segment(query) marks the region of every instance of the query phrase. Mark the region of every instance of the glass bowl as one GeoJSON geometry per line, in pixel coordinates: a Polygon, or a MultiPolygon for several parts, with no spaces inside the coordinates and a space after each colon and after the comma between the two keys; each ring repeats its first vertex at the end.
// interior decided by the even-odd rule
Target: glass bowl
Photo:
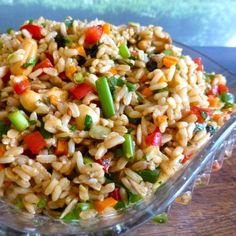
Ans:
{"type": "MultiPolygon", "coordinates": [[[[211,171],[215,171],[220,169],[226,156],[230,158],[234,145],[234,141],[236,137],[236,114],[233,114],[229,121],[217,132],[213,136],[210,140],[191,160],[191,161],[165,183],[157,189],[153,196],[138,204],[119,212],[115,215],[100,217],[87,221],[81,221],[78,223],[67,224],[60,220],[53,219],[46,216],[38,215],[34,216],[24,212],[19,212],[12,206],[7,204],[2,200],[0,200],[0,223],[2,231],[10,235],[94,235],[107,235],[111,236],[116,235],[122,235],[132,230],[133,231],[156,215],[164,212],[168,212],[172,203],[176,201],[179,203],[186,204],[190,201],[193,187],[204,185],[208,183],[211,171]]],[[[183,54],[195,57],[201,57],[206,71],[210,72],[223,73],[226,77],[230,88],[236,88],[235,80],[236,76],[228,70],[207,56],[181,43],[175,42],[175,45],[184,49],[183,54]]],[[[236,94],[236,90],[232,89],[232,93],[236,94]]]]}

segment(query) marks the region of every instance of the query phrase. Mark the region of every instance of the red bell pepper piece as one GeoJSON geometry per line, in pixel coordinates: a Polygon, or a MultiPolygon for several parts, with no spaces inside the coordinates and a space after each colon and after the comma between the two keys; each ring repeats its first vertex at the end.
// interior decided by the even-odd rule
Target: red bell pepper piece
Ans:
{"type": "Polygon", "coordinates": [[[103,27],[100,25],[96,26],[93,26],[88,28],[85,32],[85,43],[90,44],[94,44],[98,43],[98,42],[100,39],[103,33],[103,27]]]}
{"type": "Polygon", "coordinates": [[[162,134],[159,129],[160,128],[156,128],[151,134],[147,135],[146,139],[146,143],[147,145],[160,146],[161,144],[162,138],[162,134]]]}
{"type": "Polygon", "coordinates": [[[78,85],[77,85],[69,91],[73,94],[73,95],[75,98],[79,100],[83,98],[90,92],[94,91],[92,87],[89,85],[85,83],[83,83],[78,85]]]}
{"type": "Polygon", "coordinates": [[[30,83],[27,79],[23,79],[25,80],[22,80],[14,84],[13,87],[16,93],[19,95],[23,93],[28,89],[30,88],[30,83]]]}
{"type": "Polygon", "coordinates": [[[191,109],[191,113],[196,115],[197,117],[197,122],[200,123],[204,123],[205,121],[205,120],[202,114],[203,112],[207,114],[209,116],[213,115],[212,114],[212,110],[209,108],[204,108],[193,106],[191,109]]]}
{"type": "Polygon", "coordinates": [[[35,66],[34,65],[33,71],[34,71],[38,69],[45,68],[49,68],[54,66],[52,65],[51,61],[47,58],[45,59],[39,63],[35,66]]]}
{"type": "Polygon", "coordinates": [[[116,187],[118,188],[113,189],[115,190],[109,194],[109,196],[114,198],[115,200],[120,201],[121,199],[120,192],[120,188],[116,187]]]}
{"type": "Polygon", "coordinates": [[[197,70],[199,71],[203,71],[202,59],[199,57],[196,58],[192,60],[196,63],[194,64],[197,64],[198,65],[197,70]]]}
{"type": "Polygon", "coordinates": [[[220,94],[224,92],[226,93],[229,92],[229,89],[226,85],[220,84],[218,86],[218,93],[220,94]]]}
{"type": "Polygon", "coordinates": [[[27,135],[24,137],[24,141],[25,143],[33,154],[37,154],[47,145],[45,140],[39,131],[36,131],[32,133],[27,135]]]}
{"type": "Polygon", "coordinates": [[[193,156],[191,155],[185,155],[181,162],[183,164],[184,164],[189,160],[191,160],[189,159],[193,156]]]}
{"type": "Polygon", "coordinates": [[[46,59],[47,57],[53,66],[54,64],[54,60],[52,54],[48,53],[50,52],[45,52],[46,59]]]}
{"type": "Polygon", "coordinates": [[[30,32],[30,34],[33,36],[31,37],[37,40],[40,40],[43,36],[41,32],[42,28],[41,27],[37,25],[27,24],[28,25],[23,25],[20,29],[20,30],[25,29],[30,32]]]}
{"type": "Polygon", "coordinates": [[[111,158],[107,156],[104,156],[104,157],[98,160],[96,160],[96,162],[103,166],[103,171],[104,169],[105,173],[108,173],[108,171],[111,165],[111,158]]]}

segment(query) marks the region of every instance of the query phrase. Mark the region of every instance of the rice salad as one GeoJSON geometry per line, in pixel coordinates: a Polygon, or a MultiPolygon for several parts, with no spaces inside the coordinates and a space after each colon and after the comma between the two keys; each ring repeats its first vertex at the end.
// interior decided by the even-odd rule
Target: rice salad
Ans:
{"type": "Polygon", "coordinates": [[[234,96],[230,93],[224,75],[205,72],[200,58],[191,58],[182,54],[182,49],[174,46],[168,33],[158,26],[141,26],[136,23],[117,26],[98,20],[90,22],[77,20],[67,17],[64,22],[56,22],[42,18],[35,20],[27,20],[17,32],[11,29],[0,36],[0,135],[1,139],[0,150],[0,196],[8,202],[20,209],[35,214],[43,214],[66,220],[90,219],[98,215],[115,214],[117,210],[125,208],[142,200],[151,195],[153,191],[189,161],[193,156],[228,119],[234,108],[234,96]]]}

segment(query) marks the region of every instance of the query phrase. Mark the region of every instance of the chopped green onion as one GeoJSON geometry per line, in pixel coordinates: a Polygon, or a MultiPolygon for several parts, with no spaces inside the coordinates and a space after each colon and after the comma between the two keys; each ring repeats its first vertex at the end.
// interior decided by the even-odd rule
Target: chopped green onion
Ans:
{"type": "Polygon", "coordinates": [[[24,207],[24,205],[21,197],[18,196],[16,199],[15,206],[20,210],[22,210],[24,207]]]}
{"type": "Polygon", "coordinates": [[[134,132],[134,128],[129,127],[128,129],[128,133],[131,134],[132,132],[133,130],[134,132]]]}
{"type": "Polygon", "coordinates": [[[136,57],[132,56],[130,56],[129,59],[134,60],[136,60],[136,57]]]}
{"type": "Polygon", "coordinates": [[[122,78],[118,77],[120,78],[117,78],[117,86],[122,87],[125,83],[125,82],[122,78]]]}
{"type": "Polygon", "coordinates": [[[28,22],[28,24],[32,24],[33,23],[33,19],[29,19],[28,22]]]}
{"type": "Polygon", "coordinates": [[[78,220],[79,218],[79,213],[81,213],[76,210],[74,208],[72,211],[67,214],[63,217],[63,220],[68,221],[78,220]]]}
{"type": "Polygon", "coordinates": [[[133,140],[131,134],[125,134],[124,137],[125,141],[123,142],[122,147],[124,154],[128,159],[129,157],[129,159],[134,157],[134,151],[135,153],[133,140]]]}
{"type": "Polygon", "coordinates": [[[162,53],[169,56],[172,55],[172,50],[168,49],[167,49],[163,51],[162,52],[162,53]]]}
{"type": "Polygon", "coordinates": [[[161,223],[166,223],[168,219],[168,217],[166,213],[162,213],[162,214],[157,215],[152,218],[153,222],[156,223],[160,224],[161,223]]]}
{"type": "Polygon", "coordinates": [[[90,115],[86,115],[84,122],[84,130],[87,131],[89,130],[91,126],[93,121],[91,116],[90,115]]]}
{"type": "Polygon", "coordinates": [[[109,118],[115,115],[115,110],[114,103],[113,101],[111,92],[106,77],[100,77],[96,82],[96,86],[97,90],[101,105],[103,113],[106,118],[109,118]]]}
{"type": "Polygon", "coordinates": [[[137,203],[138,202],[144,199],[143,198],[143,197],[139,195],[135,194],[131,193],[133,192],[128,192],[128,200],[129,204],[137,203]]]}
{"type": "Polygon", "coordinates": [[[46,130],[45,129],[43,124],[42,122],[40,129],[39,127],[39,131],[44,138],[47,139],[52,138],[53,135],[49,132],[46,130]]]}
{"type": "Polygon", "coordinates": [[[84,77],[82,73],[80,72],[76,73],[73,75],[73,81],[78,84],[79,84],[83,83],[84,79],[84,77]]]}
{"type": "Polygon", "coordinates": [[[73,23],[73,20],[66,19],[65,22],[64,22],[67,27],[72,27],[73,23]]]}
{"type": "Polygon", "coordinates": [[[23,114],[22,111],[18,110],[19,111],[15,111],[8,114],[8,118],[11,122],[16,128],[17,130],[22,131],[28,128],[29,127],[29,123],[28,121],[23,114]]]}
{"type": "Polygon", "coordinates": [[[144,170],[137,172],[143,179],[144,181],[152,183],[155,183],[159,177],[160,173],[160,169],[158,167],[157,169],[151,170],[144,170]]]}
{"type": "Polygon", "coordinates": [[[124,201],[118,201],[116,205],[113,207],[117,210],[122,209],[126,207],[126,205],[124,201]]]}
{"type": "Polygon", "coordinates": [[[85,165],[90,164],[95,162],[92,160],[93,159],[87,156],[85,156],[84,158],[83,156],[83,161],[85,165]]]}
{"type": "Polygon", "coordinates": [[[168,86],[161,89],[159,89],[155,92],[159,93],[162,92],[169,91],[169,87],[168,86]]]}
{"type": "Polygon", "coordinates": [[[210,74],[206,72],[205,71],[204,76],[205,80],[211,81],[212,80],[215,78],[215,74],[210,74]]]}
{"type": "Polygon", "coordinates": [[[29,120],[29,124],[31,125],[35,125],[37,122],[37,120],[29,120]]]}
{"type": "Polygon", "coordinates": [[[42,196],[37,204],[37,207],[41,209],[45,208],[46,204],[47,204],[47,200],[46,197],[42,196]]]}
{"type": "Polygon", "coordinates": [[[138,92],[136,91],[137,98],[139,102],[143,102],[144,101],[144,97],[138,92]]]}
{"type": "Polygon", "coordinates": [[[77,125],[73,124],[75,125],[71,125],[70,130],[74,132],[75,131],[77,130],[77,125]]]}
{"type": "Polygon", "coordinates": [[[28,62],[23,64],[23,67],[26,68],[30,66],[35,66],[36,65],[38,60],[35,58],[30,58],[28,62]]]}
{"type": "Polygon", "coordinates": [[[233,107],[233,104],[230,103],[226,103],[223,108],[223,109],[227,109],[233,107]]]}
{"type": "Polygon", "coordinates": [[[221,101],[227,104],[227,103],[230,104],[234,104],[235,99],[233,94],[228,92],[226,93],[227,92],[222,92],[220,96],[221,101]]]}
{"type": "Polygon", "coordinates": [[[129,91],[135,91],[137,89],[137,85],[133,83],[127,82],[126,85],[129,91]]]}
{"type": "Polygon", "coordinates": [[[78,203],[76,206],[76,208],[81,210],[82,211],[89,210],[87,209],[92,209],[93,207],[94,206],[90,203],[78,203]]]}
{"type": "Polygon", "coordinates": [[[8,133],[6,132],[11,128],[2,121],[0,121],[0,137],[4,134],[8,133]]]}
{"type": "Polygon", "coordinates": [[[122,58],[127,59],[131,56],[130,52],[126,44],[121,44],[119,47],[119,54],[120,54],[122,58]]]}
{"type": "Polygon", "coordinates": [[[71,38],[67,37],[65,37],[64,40],[65,46],[72,46],[70,45],[74,42],[73,41],[71,38]]]}
{"type": "Polygon", "coordinates": [[[111,131],[110,128],[99,125],[93,125],[90,130],[89,133],[89,134],[92,138],[102,140],[106,138],[111,131]]]}
{"type": "Polygon", "coordinates": [[[11,34],[11,32],[15,31],[11,28],[9,28],[6,30],[7,34],[11,34]]]}

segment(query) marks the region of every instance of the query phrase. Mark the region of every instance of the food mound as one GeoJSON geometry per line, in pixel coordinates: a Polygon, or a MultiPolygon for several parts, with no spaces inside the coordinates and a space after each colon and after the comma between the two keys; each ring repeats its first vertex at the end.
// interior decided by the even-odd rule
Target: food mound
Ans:
{"type": "Polygon", "coordinates": [[[182,50],[172,44],[171,37],[158,26],[141,26],[135,23],[117,26],[101,21],[84,22],[68,18],[63,22],[56,22],[42,18],[26,21],[18,31],[10,30],[0,36],[0,135],[1,139],[0,150],[0,195],[8,202],[33,214],[40,213],[67,220],[89,219],[98,215],[115,214],[117,210],[128,207],[151,195],[153,191],[189,161],[192,157],[229,118],[234,108],[234,96],[230,93],[224,75],[205,72],[200,58],[192,59],[188,56],[182,55],[182,50]]]}

